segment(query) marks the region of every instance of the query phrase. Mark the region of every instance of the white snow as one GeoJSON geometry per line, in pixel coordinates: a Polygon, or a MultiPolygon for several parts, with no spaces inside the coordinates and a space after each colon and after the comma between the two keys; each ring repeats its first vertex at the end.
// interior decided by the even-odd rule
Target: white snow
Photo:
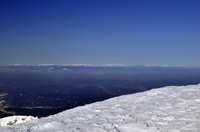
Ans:
{"type": "Polygon", "coordinates": [[[11,117],[7,117],[0,119],[0,127],[5,127],[10,126],[16,124],[22,123],[35,119],[37,119],[37,117],[29,116],[9,116],[11,117]]]}
{"type": "Polygon", "coordinates": [[[190,85],[188,86],[170,86],[139,93],[117,97],[103,101],[65,111],[51,116],[39,119],[32,120],[28,122],[13,125],[9,127],[3,128],[0,129],[1,132],[57,132],[200,132],[200,85],[190,85]]]}

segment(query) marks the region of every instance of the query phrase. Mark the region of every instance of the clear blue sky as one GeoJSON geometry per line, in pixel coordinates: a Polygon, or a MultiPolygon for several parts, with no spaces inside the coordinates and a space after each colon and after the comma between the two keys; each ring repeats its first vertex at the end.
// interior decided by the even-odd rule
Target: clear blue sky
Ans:
{"type": "Polygon", "coordinates": [[[137,65],[162,65],[166,64],[170,65],[189,66],[200,66],[200,0],[0,0],[0,65],[17,63],[22,64],[39,64],[43,63],[64,64],[114,64],[137,65]]]}

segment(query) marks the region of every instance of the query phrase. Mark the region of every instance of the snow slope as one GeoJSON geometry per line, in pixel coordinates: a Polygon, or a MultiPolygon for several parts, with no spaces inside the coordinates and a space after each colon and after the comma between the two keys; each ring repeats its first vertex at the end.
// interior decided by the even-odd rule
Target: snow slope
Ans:
{"type": "Polygon", "coordinates": [[[65,111],[58,114],[54,115],[44,118],[34,120],[20,124],[18,124],[5,128],[0,129],[1,132],[57,132],[200,132],[200,83],[199,85],[179,86],[170,86],[130,95],[126,95],[99,102],[65,111]]]}
{"type": "Polygon", "coordinates": [[[9,116],[11,117],[7,117],[0,119],[0,128],[3,127],[10,126],[16,124],[22,123],[35,119],[37,119],[37,117],[29,116],[9,116]]]}

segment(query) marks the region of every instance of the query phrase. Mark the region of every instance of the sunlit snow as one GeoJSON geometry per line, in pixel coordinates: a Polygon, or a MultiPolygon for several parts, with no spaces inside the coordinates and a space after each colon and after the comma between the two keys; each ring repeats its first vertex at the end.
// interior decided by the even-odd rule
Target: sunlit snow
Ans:
{"type": "Polygon", "coordinates": [[[0,127],[4,127],[9,126],[16,124],[22,123],[35,119],[37,119],[37,117],[27,116],[9,116],[11,117],[7,117],[0,119],[0,127]]]}
{"type": "Polygon", "coordinates": [[[50,116],[45,118],[37,119],[27,122],[21,124],[17,124],[9,127],[0,129],[1,132],[48,132],[105,132],[200,132],[200,85],[190,85],[188,86],[170,86],[162,88],[150,90],[145,92],[122,96],[80,107],[65,111],[55,115],[50,116]]]}

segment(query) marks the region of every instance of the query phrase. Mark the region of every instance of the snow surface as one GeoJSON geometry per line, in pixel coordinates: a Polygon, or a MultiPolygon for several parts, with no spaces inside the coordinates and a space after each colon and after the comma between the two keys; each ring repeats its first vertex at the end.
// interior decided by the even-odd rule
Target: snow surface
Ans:
{"type": "Polygon", "coordinates": [[[57,132],[200,132],[200,83],[199,85],[179,86],[170,86],[139,93],[117,97],[103,101],[65,111],[45,118],[37,119],[27,122],[20,124],[16,124],[12,126],[0,129],[1,132],[57,132]]]}
{"type": "Polygon", "coordinates": [[[0,127],[4,127],[9,126],[16,124],[22,123],[35,119],[37,119],[37,117],[29,116],[9,116],[11,117],[7,117],[0,119],[0,127]]]}

